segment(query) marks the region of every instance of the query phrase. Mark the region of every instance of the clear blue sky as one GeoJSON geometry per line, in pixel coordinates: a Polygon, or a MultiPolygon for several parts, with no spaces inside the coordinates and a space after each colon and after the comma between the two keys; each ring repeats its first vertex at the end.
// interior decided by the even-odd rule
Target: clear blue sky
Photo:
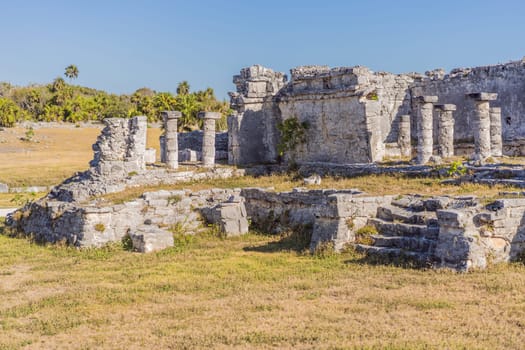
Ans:
{"type": "Polygon", "coordinates": [[[453,68],[500,63],[525,57],[525,0],[442,0],[438,1],[392,0],[335,0],[331,1],[289,0],[246,1],[236,0],[152,0],[20,1],[0,0],[0,30],[2,34],[0,56],[0,80],[19,85],[31,83],[46,83],[61,75],[68,64],[76,64],[81,72],[76,83],[117,93],[130,93],[144,86],[160,91],[175,91],[178,81],[187,80],[193,89],[214,88],[219,98],[227,98],[227,91],[233,91],[232,76],[243,67],[258,63],[287,73],[291,67],[309,64],[336,66],[365,65],[376,71],[405,72],[427,70],[440,67],[449,70],[453,68]]]}

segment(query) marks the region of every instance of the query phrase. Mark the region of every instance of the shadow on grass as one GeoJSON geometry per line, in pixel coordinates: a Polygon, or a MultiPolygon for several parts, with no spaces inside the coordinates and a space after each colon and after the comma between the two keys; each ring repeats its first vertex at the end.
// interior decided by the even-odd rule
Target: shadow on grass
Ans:
{"type": "MultiPolygon", "coordinates": [[[[251,246],[242,248],[245,251],[254,252],[273,253],[283,251],[294,251],[298,253],[303,252],[309,248],[312,233],[311,230],[301,228],[298,228],[281,233],[279,241],[268,242],[260,246],[251,246]]],[[[271,236],[268,234],[255,231],[260,235],[271,236]]]]}
{"type": "Polygon", "coordinates": [[[353,248],[348,248],[347,253],[350,257],[344,261],[345,264],[350,265],[360,265],[383,266],[392,266],[407,269],[413,269],[422,270],[431,269],[434,264],[431,260],[420,260],[408,255],[398,254],[384,254],[386,255],[369,254],[357,251],[353,248]]]}

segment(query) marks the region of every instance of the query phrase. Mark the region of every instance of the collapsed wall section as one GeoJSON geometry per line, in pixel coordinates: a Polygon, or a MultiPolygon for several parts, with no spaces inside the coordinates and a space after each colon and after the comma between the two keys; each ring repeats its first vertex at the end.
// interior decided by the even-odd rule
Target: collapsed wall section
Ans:
{"type": "Polygon", "coordinates": [[[128,119],[118,118],[110,118],[104,119],[105,127],[97,138],[97,142],[93,146],[94,158],[90,163],[91,171],[99,175],[109,177],[120,177],[125,176],[131,172],[138,172],[145,169],[145,162],[144,157],[146,146],[147,118],[143,116],[128,119]]]}
{"type": "Polygon", "coordinates": [[[161,227],[177,227],[179,231],[194,232],[202,226],[204,220],[231,228],[232,224],[239,223],[243,218],[247,229],[246,214],[242,217],[228,217],[236,206],[243,206],[241,201],[232,201],[231,198],[237,199],[240,190],[218,189],[194,192],[183,190],[149,192],[145,193],[139,198],[121,204],[103,205],[96,201],[89,203],[76,203],[53,201],[46,198],[30,203],[9,218],[9,226],[33,237],[38,241],[54,243],[59,242],[66,242],[71,245],[81,247],[101,246],[108,243],[120,241],[129,232],[144,224],[161,227]],[[222,211],[217,215],[214,210],[222,211]]]}

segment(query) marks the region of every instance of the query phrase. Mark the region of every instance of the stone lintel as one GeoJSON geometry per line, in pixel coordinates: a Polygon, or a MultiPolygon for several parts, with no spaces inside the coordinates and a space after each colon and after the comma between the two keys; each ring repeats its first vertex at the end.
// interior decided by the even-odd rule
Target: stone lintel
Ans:
{"type": "Polygon", "coordinates": [[[221,117],[221,113],[219,112],[204,112],[202,111],[198,113],[198,117],[204,119],[220,119],[221,117]]]}
{"type": "Polygon", "coordinates": [[[455,111],[456,109],[456,105],[454,104],[436,104],[438,105],[434,105],[434,107],[443,111],[455,111]]]}
{"type": "Polygon", "coordinates": [[[438,101],[438,96],[416,96],[415,98],[414,96],[414,100],[420,103],[437,103],[438,101]]]}
{"type": "Polygon", "coordinates": [[[162,111],[161,114],[162,117],[168,119],[177,119],[181,117],[182,117],[182,113],[179,111],[162,111]]]}
{"type": "Polygon", "coordinates": [[[467,94],[467,96],[474,99],[478,101],[492,101],[497,99],[498,95],[497,93],[477,92],[479,93],[471,93],[467,94]]]}

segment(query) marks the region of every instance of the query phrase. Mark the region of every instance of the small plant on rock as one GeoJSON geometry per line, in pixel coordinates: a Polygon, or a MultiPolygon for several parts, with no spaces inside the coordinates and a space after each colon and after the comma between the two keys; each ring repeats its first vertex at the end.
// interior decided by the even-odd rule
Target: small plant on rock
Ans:
{"type": "Polygon", "coordinates": [[[127,251],[132,251],[133,249],[133,242],[128,232],[122,239],[122,248],[127,251]]]}
{"type": "Polygon", "coordinates": [[[375,226],[369,225],[367,225],[363,227],[359,229],[358,229],[355,235],[355,242],[358,244],[368,245],[372,245],[374,244],[374,240],[372,236],[373,235],[377,234],[378,232],[375,226]]]}
{"type": "Polygon", "coordinates": [[[179,195],[173,195],[169,197],[168,196],[167,202],[168,200],[168,205],[176,204],[182,200],[182,197],[179,195]]]}
{"type": "Polygon", "coordinates": [[[367,99],[370,100],[374,101],[378,101],[379,99],[378,95],[376,91],[375,91],[368,93],[366,96],[367,99]]]}
{"type": "Polygon", "coordinates": [[[102,223],[97,223],[94,227],[94,229],[98,232],[104,232],[105,230],[105,225],[102,223]]]}
{"type": "Polygon", "coordinates": [[[355,227],[354,219],[351,217],[346,220],[346,224],[349,230],[353,230],[355,227]]]}
{"type": "Polygon", "coordinates": [[[461,161],[453,161],[447,171],[447,175],[450,176],[462,176],[466,174],[467,173],[467,169],[463,164],[461,161]]]}

